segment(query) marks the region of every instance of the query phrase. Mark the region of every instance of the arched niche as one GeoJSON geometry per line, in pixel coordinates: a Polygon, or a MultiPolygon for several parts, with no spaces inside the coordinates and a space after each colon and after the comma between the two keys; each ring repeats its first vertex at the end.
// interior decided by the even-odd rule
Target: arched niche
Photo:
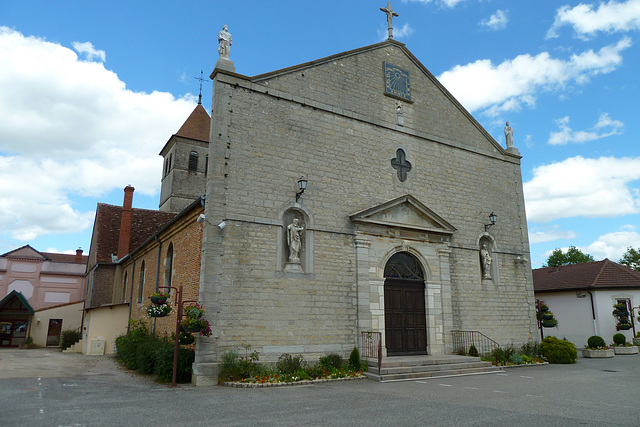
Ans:
{"type": "Polygon", "coordinates": [[[277,261],[277,270],[282,271],[296,273],[304,273],[309,274],[313,272],[313,217],[308,209],[297,203],[282,209],[280,216],[282,224],[277,233],[277,248],[278,252],[277,261]],[[290,252],[288,241],[288,229],[294,222],[297,219],[297,225],[303,229],[299,232],[301,243],[300,251],[298,255],[300,260],[299,268],[289,262],[290,252]],[[291,265],[287,266],[288,262],[291,265]]]}

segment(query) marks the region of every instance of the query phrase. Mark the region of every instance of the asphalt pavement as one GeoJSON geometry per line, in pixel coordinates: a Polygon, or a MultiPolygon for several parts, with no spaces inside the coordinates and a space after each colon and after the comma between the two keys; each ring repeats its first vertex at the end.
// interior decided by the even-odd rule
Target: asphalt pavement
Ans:
{"type": "Polygon", "coordinates": [[[308,385],[252,389],[221,387],[194,387],[186,384],[174,389],[124,369],[108,356],[86,356],[43,349],[31,350],[0,349],[0,425],[4,427],[23,426],[363,426],[618,426],[640,426],[640,355],[616,357],[612,359],[579,359],[576,364],[510,368],[500,373],[383,383],[366,380],[336,381],[308,385]]]}

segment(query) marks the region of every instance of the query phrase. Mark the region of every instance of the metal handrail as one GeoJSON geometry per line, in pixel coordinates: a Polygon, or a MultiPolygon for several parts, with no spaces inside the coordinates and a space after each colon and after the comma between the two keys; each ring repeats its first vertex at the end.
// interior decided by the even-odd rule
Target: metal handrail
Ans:
{"type": "Polygon", "coordinates": [[[480,355],[485,355],[492,354],[495,350],[500,348],[500,345],[494,340],[480,332],[476,331],[452,330],[453,348],[454,353],[468,353],[468,350],[471,345],[475,346],[480,355]]]}
{"type": "Polygon", "coordinates": [[[379,376],[381,371],[382,357],[382,332],[366,331],[362,331],[361,334],[360,347],[360,351],[361,357],[377,359],[378,369],[378,374],[379,376]]]}

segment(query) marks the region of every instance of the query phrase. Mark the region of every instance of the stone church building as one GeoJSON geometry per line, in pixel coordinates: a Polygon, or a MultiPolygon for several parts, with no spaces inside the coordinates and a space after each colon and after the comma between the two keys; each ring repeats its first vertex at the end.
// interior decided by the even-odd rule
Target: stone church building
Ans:
{"type": "Polygon", "coordinates": [[[382,333],[384,356],[453,353],[452,334],[454,330],[479,331],[503,345],[519,345],[536,337],[535,310],[519,152],[511,144],[505,150],[403,44],[390,38],[386,41],[251,78],[236,72],[227,47],[212,73],[213,90],[209,141],[182,147],[180,140],[161,153],[166,161],[161,201],[165,208],[201,197],[200,184],[189,194],[189,179],[166,179],[171,153],[181,149],[184,167],[188,152],[207,157],[206,186],[199,299],[205,305],[214,336],[198,339],[194,369],[195,384],[215,384],[222,354],[247,343],[266,361],[276,360],[282,353],[303,354],[308,361],[328,353],[347,355],[367,331],[382,333]]]}

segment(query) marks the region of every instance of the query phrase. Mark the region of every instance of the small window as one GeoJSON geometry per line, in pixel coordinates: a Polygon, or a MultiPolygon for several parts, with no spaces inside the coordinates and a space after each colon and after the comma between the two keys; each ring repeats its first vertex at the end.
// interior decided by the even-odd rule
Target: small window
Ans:
{"type": "Polygon", "coordinates": [[[174,257],[173,248],[173,244],[171,243],[167,251],[167,255],[165,261],[165,277],[164,286],[169,287],[171,286],[173,270],[173,255],[174,257]]]}
{"type": "Polygon", "coordinates": [[[145,275],[145,265],[144,260],[141,265],[140,273],[139,278],[138,297],[137,300],[138,303],[142,303],[143,301],[144,283],[145,275]]]}
{"type": "Polygon", "coordinates": [[[198,159],[199,155],[196,151],[192,151],[189,155],[189,159],[188,170],[191,171],[197,171],[198,169],[198,159]]]}
{"type": "Polygon", "coordinates": [[[205,171],[204,169],[205,176],[207,174],[208,170],[209,157],[207,153],[205,160],[205,171]]]}
{"type": "Polygon", "coordinates": [[[126,292],[127,288],[128,272],[125,272],[124,277],[122,289],[122,301],[123,303],[126,302],[126,292]]]}

